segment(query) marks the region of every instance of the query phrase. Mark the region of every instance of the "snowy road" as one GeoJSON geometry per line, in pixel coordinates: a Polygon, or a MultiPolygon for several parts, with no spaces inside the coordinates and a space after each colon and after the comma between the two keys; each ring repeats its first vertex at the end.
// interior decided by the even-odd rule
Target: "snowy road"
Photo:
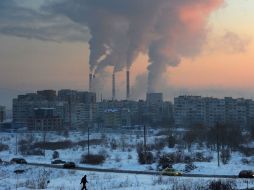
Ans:
{"type": "MultiPolygon", "coordinates": [[[[129,174],[155,175],[160,175],[160,172],[154,171],[141,171],[127,170],[109,169],[96,168],[84,167],[77,167],[71,170],[89,171],[100,172],[116,173],[129,174]]],[[[173,176],[176,177],[189,177],[194,178],[192,177],[205,178],[221,178],[234,179],[239,177],[235,175],[215,175],[197,174],[182,174],[182,176],[173,176]]],[[[57,165],[38,163],[28,163],[27,165],[44,167],[51,168],[62,169],[66,169],[61,165],[57,165]]]]}

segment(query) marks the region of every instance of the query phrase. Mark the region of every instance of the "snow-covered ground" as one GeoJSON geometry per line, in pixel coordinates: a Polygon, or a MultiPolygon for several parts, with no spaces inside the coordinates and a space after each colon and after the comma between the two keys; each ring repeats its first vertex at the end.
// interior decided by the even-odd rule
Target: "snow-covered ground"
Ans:
{"type": "MultiPolygon", "coordinates": [[[[157,162],[150,165],[140,165],[138,162],[138,157],[136,149],[136,145],[143,142],[143,136],[139,134],[130,134],[126,135],[119,133],[110,134],[92,133],[89,138],[102,140],[90,146],[90,153],[98,153],[106,155],[106,161],[100,165],[96,165],[80,164],[80,159],[82,155],[87,153],[87,145],[77,146],[66,149],[57,149],[60,155],[59,159],[66,161],[73,161],[79,166],[103,168],[112,168],[132,170],[157,170],[157,162]],[[116,148],[112,148],[112,142],[116,144],[116,148]]],[[[90,178],[89,189],[119,189],[120,187],[123,189],[154,189],[154,185],[159,187],[155,189],[173,189],[168,186],[172,184],[172,180],[180,183],[180,181],[191,181],[186,184],[199,185],[210,179],[197,179],[181,178],[181,180],[174,178],[166,178],[159,182],[158,176],[152,176],[124,174],[108,174],[88,172],[90,178]]],[[[204,148],[198,148],[194,146],[189,150],[185,149],[181,151],[187,154],[194,154],[197,152],[202,152],[212,157],[211,162],[192,162],[197,167],[190,171],[191,174],[202,174],[237,175],[242,170],[249,169],[253,169],[254,163],[254,157],[246,157],[238,152],[232,152],[230,161],[225,165],[221,163],[219,168],[217,165],[217,156],[215,151],[207,150],[204,148]],[[242,162],[243,157],[250,161],[248,165],[242,162]]],[[[22,139],[26,139],[32,135],[9,133],[0,133],[0,143],[9,145],[9,149],[0,152],[0,159],[7,161],[14,157],[24,157],[28,162],[39,163],[51,163],[52,159],[53,150],[46,150],[45,156],[27,156],[19,155],[19,150],[16,156],[17,148],[16,144],[22,139]]],[[[51,181],[48,186],[48,189],[80,189],[79,182],[84,172],[59,170],[49,170],[51,181]]],[[[19,180],[21,184],[25,183],[32,176],[37,176],[32,174],[34,172],[40,173],[44,169],[29,167],[25,175],[17,175],[13,173],[16,167],[21,167],[12,165],[4,166],[2,164],[1,169],[0,184],[4,187],[5,183],[12,185],[9,189],[12,189],[18,183],[14,180],[19,180]]],[[[69,140],[73,142],[77,142],[87,140],[87,133],[70,132],[69,134],[64,136],[56,133],[48,133],[46,136],[46,141],[55,142],[69,140]]],[[[184,162],[172,165],[175,169],[184,173],[186,164],[184,162]]],[[[170,148],[166,147],[159,151],[162,153],[173,153],[179,151],[179,148],[170,148]]],[[[34,141],[39,142],[43,142],[43,134],[33,134],[34,141]]],[[[148,143],[154,143],[157,136],[151,134],[148,138],[148,143]]],[[[239,186],[244,185],[243,180],[235,180],[239,186]]],[[[155,156],[158,151],[153,151],[155,156]]],[[[0,188],[1,189],[7,189],[9,188],[0,188]]]]}
{"type": "MultiPolygon", "coordinates": [[[[21,165],[1,165],[0,176],[0,189],[9,190],[16,189],[20,190],[27,189],[40,189],[45,188],[51,190],[77,190],[81,189],[80,181],[83,176],[87,175],[88,184],[87,187],[90,190],[116,190],[120,189],[125,190],[180,190],[185,188],[187,190],[192,190],[201,189],[208,186],[209,183],[213,180],[217,180],[219,179],[199,178],[194,178],[158,176],[127,174],[102,173],[96,172],[87,172],[70,170],[54,169],[50,169],[38,167],[34,167],[21,165]],[[15,174],[13,171],[17,169],[24,169],[26,173],[20,174],[15,174]]],[[[240,179],[235,179],[230,182],[235,185],[239,188],[245,188],[247,185],[247,181],[240,179]]],[[[248,180],[249,188],[254,186],[253,180],[248,180]]],[[[226,181],[226,179],[221,179],[222,181],[226,181]]]]}

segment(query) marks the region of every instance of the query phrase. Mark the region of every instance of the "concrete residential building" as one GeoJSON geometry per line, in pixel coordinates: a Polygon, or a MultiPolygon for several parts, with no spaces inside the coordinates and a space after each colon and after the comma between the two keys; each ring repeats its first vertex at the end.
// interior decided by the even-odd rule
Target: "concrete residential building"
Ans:
{"type": "Polygon", "coordinates": [[[204,122],[205,111],[204,102],[201,96],[179,96],[174,99],[174,115],[175,125],[178,127],[188,127],[195,124],[203,124],[204,122]]]}
{"type": "Polygon", "coordinates": [[[65,89],[66,90],[62,90],[58,91],[58,101],[63,102],[67,105],[65,118],[64,123],[65,126],[72,128],[83,128],[81,127],[87,126],[91,119],[93,122],[96,118],[96,94],[92,92],[84,92],[65,89]]]}
{"type": "Polygon", "coordinates": [[[22,127],[28,127],[28,118],[32,116],[33,114],[34,108],[47,107],[53,107],[48,105],[51,104],[44,98],[42,96],[38,95],[35,93],[28,93],[30,94],[23,95],[19,95],[17,98],[13,99],[13,122],[15,126],[22,127]]]}
{"type": "Polygon", "coordinates": [[[6,117],[6,111],[4,106],[0,106],[0,123],[4,121],[6,117]]]}
{"type": "Polygon", "coordinates": [[[250,129],[250,127],[254,127],[254,101],[252,100],[247,100],[247,125],[250,129]]]}
{"type": "Polygon", "coordinates": [[[204,116],[204,124],[209,127],[213,127],[214,126],[218,123],[225,123],[225,100],[223,99],[212,98],[208,97],[210,98],[204,98],[205,113],[204,116]]]}
{"type": "Polygon", "coordinates": [[[107,127],[114,127],[129,126],[130,124],[130,111],[127,109],[106,109],[108,110],[104,110],[103,118],[104,122],[104,126],[107,127]]]}
{"type": "Polygon", "coordinates": [[[151,121],[148,122],[153,123],[158,123],[162,121],[163,105],[163,94],[161,93],[147,93],[146,97],[147,111],[145,113],[146,116],[145,117],[151,121]]]}
{"type": "Polygon", "coordinates": [[[213,127],[218,123],[234,125],[241,127],[248,127],[253,123],[254,119],[254,103],[252,100],[248,100],[241,98],[235,99],[231,97],[226,97],[223,99],[214,98],[208,97],[204,98],[199,96],[180,96],[175,98],[174,107],[174,113],[175,125],[179,127],[188,127],[188,125],[198,124],[202,124],[209,127],[213,127]]]}
{"type": "MultiPolygon", "coordinates": [[[[37,93],[31,93],[23,95],[19,95],[17,98],[13,99],[13,122],[15,126],[20,127],[25,127],[32,128],[28,125],[31,125],[31,120],[34,116],[34,109],[50,108],[54,109],[54,117],[59,117],[64,127],[69,128],[75,128],[84,127],[90,120],[90,108],[92,108],[93,115],[95,115],[96,101],[96,95],[95,93],[76,91],[66,89],[68,90],[60,90],[57,95],[55,90],[49,90],[37,91],[37,93]]],[[[58,126],[55,127],[58,128],[58,126]]]]}
{"type": "Polygon", "coordinates": [[[55,130],[63,130],[63,120],[57,113],[55,108],[35,108],[34,107],[32,116],[28,118],[28,126],[30,130],[38,130],[42,131],[55,130]]]}

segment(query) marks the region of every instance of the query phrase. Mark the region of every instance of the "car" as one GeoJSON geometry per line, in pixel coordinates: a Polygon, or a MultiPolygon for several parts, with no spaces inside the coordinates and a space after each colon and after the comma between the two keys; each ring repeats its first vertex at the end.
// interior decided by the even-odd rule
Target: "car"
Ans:
{"type": "Polygon", "coordinates": [[[241,172],[240,170],[238,177],[241,178],[254,178],[254,171],[250,170],[242,170],[241,172]]]}
{"type": "Polygon", "coordinates": [[[26,171],[22,169],[21,169],[14,170],[14,173],[19,174],[21,174],[25,172],[26,171]]]}
{"type": "Polygon", "coordinates": [[[161,175],[172,176],[182,176],[182,173],[179,172],[172,168],[164,168],[166,169],[162,170],[161,175]]]}
{"type": "Polygon", "coordinates": [[[53,164],[65,164],[66,162],[62,160],[58,159],[56,160],[54,160],[50,163],[53,164]]]}
{"type": "Polygon", "coordinates": [[[63,168],[70,169],[71,168],[75,168],[76,166],[74,162],[66,162],[65,164],[64,162],[63,168]]]}
{"type": "Polygon", "coordinates": [[[21,164],[27,164],[27,161],[25,159],[21,158],[12,158],[10,162],[12,163],[21,164]]]}

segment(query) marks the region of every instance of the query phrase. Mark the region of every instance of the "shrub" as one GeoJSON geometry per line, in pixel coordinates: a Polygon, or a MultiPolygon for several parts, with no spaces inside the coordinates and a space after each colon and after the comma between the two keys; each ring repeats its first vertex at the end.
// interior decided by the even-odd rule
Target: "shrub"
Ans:
{"type": "Polygon", "coordinates": [[[184,163],[191,163],[192,161],[192,160],[191,156],[187,155],[186,155],[184,159],[184,163]]]}
{"type": "Polygon", "coordinates": [[[19,148],[19,152],[23,155],[32,155],[31,152],[32,154],[31,149],[32,151],[31,147],[31,143],[33,143],[28,140],[21,139],[18,144],[19,148]]]}
{"type": "Polygon", "coordinates": [[[170,148],[174,148],[175,144],[176,144],[176,140],[175,137],[171,136],[169,136],[168,139],[168,147],[170,148]]]}
{"type": "MultiPolygon", "coordinates": [[[[72,146],[81,146],[82,147],[87,146],[88,142],[88,140],[80,140],[82,141],[74,142],[76,143],[72,142],[72,146]]],[[[99,145],[103,143],[104,142],[100,139],[90,139],[89,142],[90,145],[99,145]]]]}
{"type": "Polygon", "coordinates": [[[50,182],[50,172],[45,170],[40,170],[38,174],[32,175],[25,183],[25,187],[29,188],[30,189],[47,189],[47,187],[50,182]]]}
{"type": "Polygon", "coordinates": [[[64,130],[63,135],[66,139],[67,138],[69,137],[69,132],[66,128],[66,130],[64,130]]]}
{"type": "Polygon", "coordinates": [[[0,152],[3,151],[10,149],[9,148],[9,146],[5,144],[0,143],[0,152]]]}
{"type": "Polygon", "coordinates": [[[241,146],[239,150],[240,150],[241,154],[242,153],[247,157],[254,155],[254,148],[252,148],[241,146]]]}
{"type": "Polygon", "coordinates": [[[196,161],[201,162],[205,160],[204,157],[203,153],[201,152],[197,152],[195,157],[196,159],[196,161]]]}
{"type": "Polygon", "coordinates": [[[223,181],[220,180],[216,181],[211,181],[208,186],[208,190],[234,190],[236,189],[236,185],[235,182],[231,181],[223,181]]]}
{"type": "Polygon", "coordinates": [[[152,153],[153,152],[147,151],[145,152],[143,149],[143,145],[141,144],[137,144],[137,148],[138,160],[140,164],[152,164],[154,161],[154,157],[152,153]]]}
{"type": "Polygon", "coordinates": [[[124,151],[125,151],[127,144],[125,140],[125,138],[126,138],[123,134],[120,139],[121,150],[124,151]]]}
{"type": "Polygon", "coordinates": [[[225,148],[227,149],[222,149],[221,152],[220,156],[223,164],[227,164],[229,161],[231,157],[231,156],[229,148],[225,148]]]}
{"type": "Polygon", "coordinates": [[[171,168],[172,168],[172,165],[174,162],[170,154],[166,154],[162,155],[159,159],[158,164],[158,169],[161,170],[162,170],[168,167],[171,168]]]}
{"type": "Polygon", "coordinates": [[[52,158],[55,159],[59,158],[59,152],[58,151],[54,151],[52,155],[52,158]]]}
{"type": "Polygon", "coordinates": [[[242,158],[241,161],[243,164],[244,164],[248,165],[252,162],[246,158],[242,158]]]}
{"type": "Polygon", "coordinates": [[[188,163],[190,164],[186,164],[185,167],[184,171],[187,172],[189,172],[197,168],[193,163],[188,163]]]}
{"type": "Polygon", "coordinates": [[[198,152],[192,157],[192,161],[199,162],[210,162],[213,158],[213,156],[211,155],[204,155],[204,153],[202,152],[198,152]]]}
{"type": "Polygon", "coordinates": [[[104,163],[106,159],[104,155],[94,154],[84,154],[86,155],[82,155],[81,158],[80,163],[85,164],[89,164],[96,165],[104,163]]]}
{"type": "Polygon", "coordinates": [[[138,153],[138,160],[140,164],[152,164],[154,161],[154,157],[152,153],[153,152],[147,151],[148,152],[141,151],[139,152],[138,153]]]}
{"type": "Polygon", "coordinates": [[[174,164],[179,163],[189,163],[193,161],[193,160],[190,156],[186,155],[181,151],[176,151],[178,152],[172,153],[164,154],[159,157],[158,165],[158,169],[165,169],[166,167],[170,167],[174,164]]]}
{"type": "Polygon", "coordinates": [[[164,139],[157,139],[159,138],[155,139],[154,149],[156,150],[160,150],[164,148],[166,145],[167,140],[163,138],[164,139]]]}
{"type": "Polygon", "coordinates": [[[51,142],[45,141],[47,142],[37,142],[32,145],[32,148],[40,148],[44,149],[44,148],[48,150],[66,149],[74,147],[73,146],[73,145],[72,141],[67,140],[65,141],[51,142]]]}
{"type": "Polygon", "coordinates": [[[25,155],[31,155],[40,156],[44,155],[44,151],[40,149],[36,148],[38,149],[30,149],[25,152],[25,155]]]}
{"type": "Polygon", "coordinates": [[[112,139],[110,143],[111,150],[116,150],[118,146],[116,140],[114,139],[112,139]]]}

